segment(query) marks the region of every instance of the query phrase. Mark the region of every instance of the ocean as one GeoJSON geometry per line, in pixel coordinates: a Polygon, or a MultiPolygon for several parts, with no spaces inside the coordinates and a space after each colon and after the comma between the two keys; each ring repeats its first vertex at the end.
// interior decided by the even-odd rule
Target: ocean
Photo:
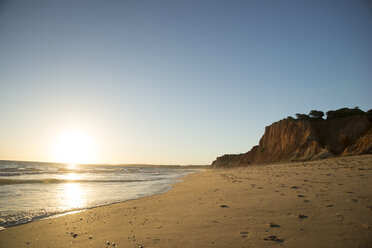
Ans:
{"type": "Polygon", "coordinates": [[[189,167],[183,168],[179,166],[165,167],[114,165],[73,165],[53,163],[8,161],[0,161],[0,230],[10,226],[21,224],[40,219],[95,207],[129,200],[166,192],[177,179],[198,170],[189,167]]]}

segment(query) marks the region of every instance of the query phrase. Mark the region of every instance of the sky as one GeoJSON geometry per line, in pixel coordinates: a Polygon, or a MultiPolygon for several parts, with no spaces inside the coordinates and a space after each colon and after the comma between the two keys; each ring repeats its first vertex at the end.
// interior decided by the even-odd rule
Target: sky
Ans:
{"type": "Polygon", "coordinates": [[[283,118],[315,109],[325,111],[358,106],[365,111],[372,108],[372,3],[366,0],[317,0],[301,1],[271,0],[221,1],[217,0],[193,1],[153,1],[135,0],[131,1],[33,0],[1,0],[0,5],[0,159],[60,162],[63,151],[56,154],[56,147],[80,154],[86,153],[85,162],[96,163],[209,164],[218,156],[228,153],[243,153],[258,143],[266,126],[283,118]],[[79,133],[82,138],[61,143],[71,132],[79,133]],[[95,148],[84,149],[88,144],[95,148]]]}

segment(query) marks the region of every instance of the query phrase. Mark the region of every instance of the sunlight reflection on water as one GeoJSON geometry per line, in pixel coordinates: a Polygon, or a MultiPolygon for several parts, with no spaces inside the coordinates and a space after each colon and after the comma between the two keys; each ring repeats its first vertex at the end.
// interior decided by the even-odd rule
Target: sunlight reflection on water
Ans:
{"type": "Polygon", "coordinates": [[[64,184],[63,189],[61,192],[62,196],[61,197],[60,209],[69,209],[80,208],[84,206],[85,204],[86,192],[82,188],[80,184],[81,183],[68,183],[64,184]]]}
{"type": "Polygon", "coordinates": [[[63,178],[67,180],[77,180],[82,179],[81,176],[75,173],[69,173],[63,176],[63,178]]]}
{"type": "Polygon", "coordinates": [[[68,163],[67,165],[66,163],[66,168],[70,170],[74,170],[77,169],[77,164],[73,163],[68,163]]]}
{"type": "MultiPolygon", "coordinates": [[[[63,187],[61,191],[61,198],[60,196],[61,202],[59,208],[64,210],[67,209],[72,209],[81,208],[85,206],[86,202],[86,193],[85,189],[82,188],[81,183],[75,182],[70,182],[72,183],[67,183],[63,185],[63,187]]],[[[65,175],[64,176],[65,179],[70,180],[80,180],[81,176],[76,173],[72,172],[65,175]]],[[[76,164],[66,164],[67,169],[76,170],[76,164]]]]}
{"type": "Polygon", "coordinates": [[[0,161],[0,172],[4,172],[0,179],[8,182],[0,186],[0,227],[6,227],[21,223],[25,223],[37,219],[66,213],[66,211],[75,211],[108,204],[115,203],[164,192],[171,188],[170,184],[178,178],[191,172],[191,170],[179,169],[171,168],[114,166],[102,165],[56,164],[33,162],[18,162],[0,161]]]}

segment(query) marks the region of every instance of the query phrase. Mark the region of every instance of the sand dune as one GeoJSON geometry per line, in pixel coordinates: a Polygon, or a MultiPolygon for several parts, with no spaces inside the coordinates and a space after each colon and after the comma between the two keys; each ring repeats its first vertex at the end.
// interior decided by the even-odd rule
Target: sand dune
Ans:
{"type": "Polygon", "coordinates": [[[48,219],[5,229],[0,232],[0,247],[178,247],[354,247],[372,247],[372,155],[359,156],[328,159],[319,161],[258,166],[243,168],[207,170],[189,175],[180,183],[175,184],[172,190],[164,194],[93,209],[52,219],[48,219]]]}

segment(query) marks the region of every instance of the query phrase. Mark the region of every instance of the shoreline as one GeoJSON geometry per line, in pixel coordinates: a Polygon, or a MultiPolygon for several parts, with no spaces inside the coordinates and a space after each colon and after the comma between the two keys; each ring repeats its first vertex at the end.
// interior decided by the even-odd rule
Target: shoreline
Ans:
{"type": "Polygon", "coordinates": [[[57,213],[49,213],[45,215],[37,216],[30,220],[20,221],[16,223],[8,224],[9,225],[0,226],[0,231],[4,230],[8,228],[28,224],[33,222],[51,219],[62,217],[68,215],[86,211],[91,209],[108,206],[111,205],[118,204],[142,198],[163,194],[171,190],[172,190],[174,184],[181,182],[182,182],[182,179],[186,177],[190,174],[196,173],[200,171],[203,171],[203,169],[195,169],[195,171],[189,172],[185,175],[173,179],[172,178],[170,182],[166,184],[168,189],[160,190],[156,193],[150,193],[147,195],[140,196],[136,198],[132,198],[109,203],[106,203],[94,206],[82,208],[80,209],[73,209],[64,211],[57,213]]]}
{"type": "Polygon", "coordinates": [[[372,192],[370,185],[372,178],[372,155],[335,158],[315,161],[224,169],[210,169],[190,174],[178,179],[182,181],[171,184],[172,188],[165,193],[89,209],[84,211],[55,218],[45,219],[7,228],[0,232],[0,247],[109,247],[106,242],[114,243],[118,247],[270,247],[278,246],[291,247],[369,247],[372,243],[372,192]]]}

